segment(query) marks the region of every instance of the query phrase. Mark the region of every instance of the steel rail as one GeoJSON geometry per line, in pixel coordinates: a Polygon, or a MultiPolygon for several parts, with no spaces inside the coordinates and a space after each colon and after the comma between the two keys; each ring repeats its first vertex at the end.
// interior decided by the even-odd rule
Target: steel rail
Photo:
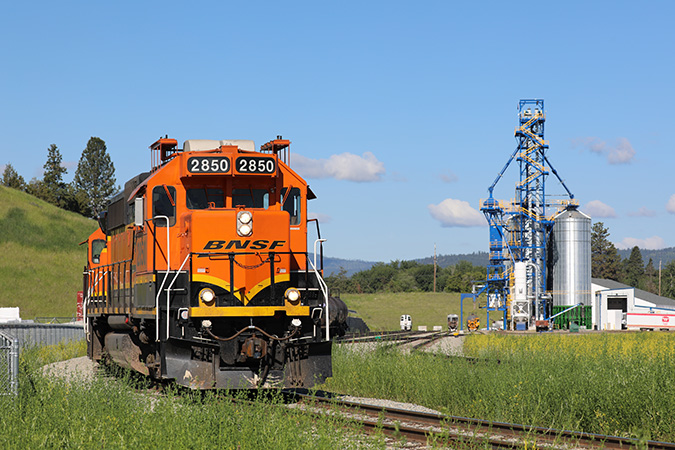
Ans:
{"type": "Polygon", "coordinates": [[[391,332],[371,332],[360,335],[348,335],[335,339],[337,342],[349,344],[356,343],[380,342],[404,341],[400,343],[406,343],[417,340],[427,339],[433,336],[438,336],[438,339],[447,335],[447,333],[442,331],[395,331],[391,332]]]}
{"type": "Polygon", "coordinates": [[[544,445],[548,448],[569,449],[571,444],[576,448],[592,448],[615,449],[642,448],[657,450],[675,450],[675,443],[649,440],[645,441],[617,436],[563,430],[492,421],[433,413],[414,411],[366,404],[338,399],[327,394],[316,393],[311,395],[295,390],[284,390],[285,393],[293,397],[299,402],[317,405],[332,406],[354,413],[364,415],[368,418],[356,419],[368,430],[375,431],[380,430],[387,435],[400,436],[419,442],[426,442],[430,438],[459,442],[487,445],[491,448],[519,448],[526,444],[544,445]]]}

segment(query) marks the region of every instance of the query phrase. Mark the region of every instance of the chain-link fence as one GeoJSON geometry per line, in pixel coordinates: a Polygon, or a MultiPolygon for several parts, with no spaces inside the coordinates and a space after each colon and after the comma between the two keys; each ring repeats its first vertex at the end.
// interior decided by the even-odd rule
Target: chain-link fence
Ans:
{"type": "Polygon", "coordinates": [[[6,334],[0,332],[0,395],[16,395],[18,392],[18,376],[19,354],[19,343],[18,339],[6,334]]]}
{"type": "Polygon", "coordinates": [[[0,395],[15,395],[18,391],[18,378],[19,350],[28,346],[56,345],[62,342],[76,341],[86,338],[82,324],[73,323],[65,324],[49,324],[18,322],[16,323],[0,324],[0,395]]]}

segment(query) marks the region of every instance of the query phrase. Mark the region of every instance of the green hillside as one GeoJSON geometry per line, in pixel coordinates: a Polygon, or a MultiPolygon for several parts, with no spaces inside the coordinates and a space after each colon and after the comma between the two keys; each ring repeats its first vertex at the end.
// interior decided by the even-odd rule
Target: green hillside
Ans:
{"type": "MultiPolygon", "coordinates": [[[[372,331],[386,331],[400,329],[400,315],[405,314],[410,314],[415,331],[421,324],[431,330],[433,326],[440,325],[447,330],[447,314],[460,314],[460,293],[434,293],[416,292],[409,293],[342,294],[341,298],[351,310],[357,314],[349,313],[353,316],[361,317],[372,331]]],[[[480,317],[481,328],[486,326],[486,310],[474,306],[473,301],[467,300],[463,304],[464,324],[462,328],[466,329],[467,316],[473,312],[480,317]]],[[[501,320],[503,316],[492,313],[489,321],[501,320]]]]}
{"type": "Polygon", "coordinates": [[[76,311],[76,292],[82,289],[82,270],[86,262],[86,249],[84,245],[78,246],[98,227],[94,221],[56,207],[23,192],[0,186],[0,261],[0,307],[20,307],[21,319],[32,319],[36,317],[65,317],[74,315],[76,311]]]}

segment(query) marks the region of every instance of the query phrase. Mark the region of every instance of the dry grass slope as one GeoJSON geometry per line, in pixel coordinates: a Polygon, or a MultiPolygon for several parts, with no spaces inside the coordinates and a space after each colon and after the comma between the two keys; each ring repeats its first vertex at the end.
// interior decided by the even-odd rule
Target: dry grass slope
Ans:
{"type": "Polygon", "coordinates": [[[0,307],[20,307],[22,319],[32,319],[37,316],[72,316],[76,309],[76,292],[81,289],[82,269],[85,265],[86,251],[85,246],[78,246],[98,226],[94,221],[73,213],[65,211],[20,191],[0,186],[0,261],[0,307]]]}

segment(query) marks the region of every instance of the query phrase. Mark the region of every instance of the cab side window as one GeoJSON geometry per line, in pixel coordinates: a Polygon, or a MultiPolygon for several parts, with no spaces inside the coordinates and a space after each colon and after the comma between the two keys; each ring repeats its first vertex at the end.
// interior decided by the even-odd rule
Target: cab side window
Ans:
{"type": "MultiPolygon", "coordinates": [[[[176,187],[163,185],[154,187],[152,194],[153,214],[153,218],[159,216],[165,216],[169,218],[169,226],[173,226],[176,221],[176,187]]],[[[154,220],[157,227],[166,227],[166,220],[162,219],[154,220]]]]}
{"type": "Polygon", "coordinates": [[[106,246],[106,241],[101,239],[97,239],[92,241],[91,246],[91,259],[92,263],[96,264],[100,264],[100,256],[103,250],[106,246]]]}
{"type": "Polygon", "coordinates": [[[293,187],[287,195],[287,188],[283,188],[281,193],[283,202],[283,210],[289,213],[290,217],[290,225],[299,225],[301,222],[301,200],[300,189],[293,187]]]}

